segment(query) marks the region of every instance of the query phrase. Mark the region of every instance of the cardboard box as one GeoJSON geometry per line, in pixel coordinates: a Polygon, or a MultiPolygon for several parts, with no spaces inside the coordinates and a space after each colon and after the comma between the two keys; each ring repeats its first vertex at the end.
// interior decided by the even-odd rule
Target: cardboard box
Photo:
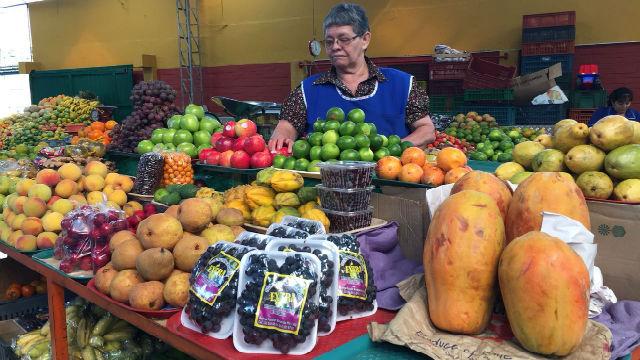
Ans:
{"type": "Polygon", "coordinates": [[[595,263],[601,270],[604,278],[604,285],[612,289],[619,300],[631,300],[640,301],[640,205],[631,205],[616,203],[593,201],[587,201],[590,213],[591,229],[595,236],[595,242],[598,248],[595,263]]]}
{"type": "Polygon", "coordinates": [[[531,100],[536,96],[545,92],[556,85],[555,78],[562,76],[562,72],[561,63],[556,63],[550,67],[533,73],[517,77],[512,80],[512,85],[514,92],[514,105],[530,105],[531,100]]]}

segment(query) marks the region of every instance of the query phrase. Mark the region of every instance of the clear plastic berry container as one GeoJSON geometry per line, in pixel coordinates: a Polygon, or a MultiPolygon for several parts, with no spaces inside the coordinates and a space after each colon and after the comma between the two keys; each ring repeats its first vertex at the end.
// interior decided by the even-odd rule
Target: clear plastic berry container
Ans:
{"type": "Polygon", "coordinates": [[[370,226],[372,221],[373,207],[370,206],[367,210],[350,212],[337,211],[324,208],[322,209],[325,213],[330,221],[331,225],[330,233],[340,233],[362,228],[370,226]]]}
{"type": "Polygon", "coordinates": [[[322,184],[327,187],[332,188],[350,189],[355,188],[366,188],[372,185],[373,172],[375,167],[375,163],[359,161],[339,161],[337,162],[323,162],[316,164],[320,169],[322,184]]]}
{"type": "Polygon", "coordinates": [[[318,185],[316,186],[322,207],[336,211],[350,212],[367,210],[370,205],[371,197],[374,186],[372,186],[365,188],[343,189],[335,189],[326,187],[322,185],[318,185]]]}

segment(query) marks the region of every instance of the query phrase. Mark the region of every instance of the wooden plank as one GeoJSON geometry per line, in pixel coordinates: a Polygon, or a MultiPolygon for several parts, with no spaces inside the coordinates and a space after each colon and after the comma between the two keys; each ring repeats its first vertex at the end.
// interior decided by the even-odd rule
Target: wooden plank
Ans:
{"type": "Polygon", "coordinates": [[[55,283],[49,278],[47,278],[47,293],[48,299],[49,317],[51,329],[51,339],[52,359],[69,359],[68,348],[68,343],[66,327],[66,316],[64,302],[64,288],[61,286],[55,283]]]}

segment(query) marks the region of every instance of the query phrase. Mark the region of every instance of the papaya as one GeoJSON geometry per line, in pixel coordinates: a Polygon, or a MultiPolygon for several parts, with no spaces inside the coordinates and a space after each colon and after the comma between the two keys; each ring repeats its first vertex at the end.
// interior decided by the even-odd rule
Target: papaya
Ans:
{"type": "Polygon", "coordinates": [[[546,355],[564,356],[569,354],[580,344],[587,327],[589,302],[590,280],[588,271],[582,259],[571,247],[561,240],[538,231],[531,231],[517,238],[507,245],[500,259],[498,272],[500,289],[507,316],[513,333],[522,346],[529,351],[546,355]]]}
{"type": "Polygon", "coordinates": [[[531,175],[519,184],[514,193],[506,216],[506,238],[508,243],[514,239],[531,231],[540,231],[543,211],[551,212],[563,215],[582,223],[587,229],[591,228],[588,208],[583,193],[570,176],[557,172],[539,172],[531,175]]]}
{"type": "Polygon", "coordinates": [[[431,222],[424,247],[423,260],[428,301],[429,316],[433,324],[440,329],[457,334],[479,334],[483,332],[490,320],[496,295],[498,262],[505,243],[505,230],[500,211],[493,198],[486,194],[472,190],[464,190],[449,197],[438,207],[431,222]]]}
{"type": "Polygon", "coordinates": [[[507,212],[512,196],[511,188],[502,180],[490,173],[479,171],[473,171],[466,174],[455,183],[451,191],[451,195],[466,190],[475,190],[487,194],[495,200],[503,219],[506,217],[507,212]]]}

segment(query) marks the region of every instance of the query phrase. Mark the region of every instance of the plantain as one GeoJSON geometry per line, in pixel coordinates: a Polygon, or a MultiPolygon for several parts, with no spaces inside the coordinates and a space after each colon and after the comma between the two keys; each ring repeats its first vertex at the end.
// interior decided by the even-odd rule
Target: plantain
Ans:
{"type": "Polygon", "coordinates": [[[114,317],[109,313],[107,313],[99,320],[93,328],[91,332],[92,337],[93,336],[100,336],[104,334],[108,331],[110,327],[113,323],[116,318],[114,317]]]}
{"type": "Polygon", "coordinates": [[[91,346],[88,346],[84,348],[81,353],[82,355],[82,360],[96,360],[96,358],[94,350],[91,346]]]}
{"type": "Polygon", "coordinates": [[[87,321],[84,317],[79,321],[76,333],[76,341],[77,345],[81,348],[83,348],[87,345],[85,341],[85,337],[87,332],[88,332],[87,325],[87,321]]]}

